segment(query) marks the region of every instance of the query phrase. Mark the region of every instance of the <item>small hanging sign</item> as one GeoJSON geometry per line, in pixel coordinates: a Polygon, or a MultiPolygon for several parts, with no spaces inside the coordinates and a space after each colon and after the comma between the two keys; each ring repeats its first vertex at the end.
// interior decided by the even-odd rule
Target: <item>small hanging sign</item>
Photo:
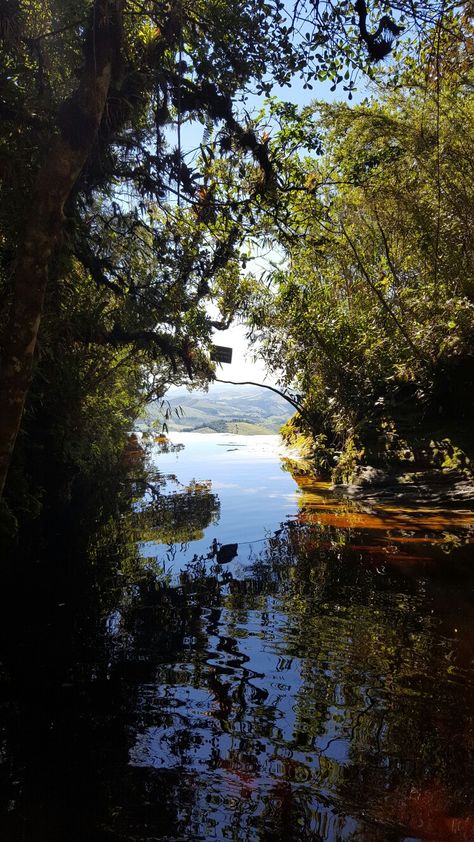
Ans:
{"type": "Polygon", "coordinates": [[[230,364],[232,361],[232,348],[221,346],[213,345],[211,352],[211,360],[216,362],[230,364]]]}

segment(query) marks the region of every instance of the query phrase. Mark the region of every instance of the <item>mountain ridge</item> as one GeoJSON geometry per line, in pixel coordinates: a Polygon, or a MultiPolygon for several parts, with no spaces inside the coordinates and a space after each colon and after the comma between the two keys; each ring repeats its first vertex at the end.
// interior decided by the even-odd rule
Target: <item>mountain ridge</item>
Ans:
{"type": "Polygon", "coordinates": [[[164,398],[162,405],[156,402],[148,406],[141,420],[146,427],[153,426],[156,430],[160,426],[172,431],[213,433],[222,432],[249,434],[277,433],[281,427],[293,414],[291,406],[282,398],[270,391],[256,387],[232,387],[228,389],[215,389],[210,393],[200,391],[176,393],[164,398]]]}

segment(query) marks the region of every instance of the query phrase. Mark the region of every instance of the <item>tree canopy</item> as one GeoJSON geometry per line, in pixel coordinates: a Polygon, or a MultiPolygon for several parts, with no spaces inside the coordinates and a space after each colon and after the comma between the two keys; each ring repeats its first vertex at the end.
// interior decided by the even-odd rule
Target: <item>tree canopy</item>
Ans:
{"type": "MultiPolygon", "coordinates": [[[[441,3],[366,6],[365,2],[333,4],[267,2],[211,0],[160,2],[153,0],[49,0],[1,0],[0,33],[3,72],[0,78],[0,333],[0,489],[4,484],[26,405],[25,431],[38,427],[38,416],[57,417],[60,402],[71,423],[63,425],[71,437],[78,418],[92,418],[92,406],[108,406],[117,446],[142,400],[162,394],[166,383],[192,377],[203,383],[213,375],[208,353],[212,329],[227,326],[253,286],[242,270],[248,233],[274,201],[274,219],[294,214],[300,193],[292,183],[285,204],[282,200],[282,173],[288,181],[300,166],[298,153],[288,166],[280,166],[281,149],[265,133],[260,134],[238,99],[251,93],[271,93],[276,83],[284,86],[300,76],[304,88],[328,79],[351,96],[360,73],[369,71],[392,51],[400,34],[406,47],[421,44],[420,33],[436,32],[455,44],[463,7],[448,13],[441,3]],[[199,121],[214,143],[189,157],[181,142],[184,124],[199,121]],[[228,173],[237,160],[250,176],[237,186],[230,184],[228,173]],[[221,315],[210,317],[208,303],[217,302],[221,315]]],[[[313,140],[282,105],[286,133],[303,132],[310,150],[313,140]]],[[[354,251],[347,240],[338,242],[332,262],[354,251]]],[[[335,131],[345,131],[343,111],[334,114],[335,131]]],[[[377,295],[390,324],[388,297],[377,295]]],[[[108,427],[96,419],[95,430],[108,427]]]]}
{"type": "MultiPolygon", "coordinates": [[[[339,477],[347,477],[365,448],[378,461],[398,453],[414,461],[410,440],[425,425],[429,438],[444,439],[444,445],[431,441],[431,450],[439,449],[439,463],[458,467],[446,438],[453,424],[468,426],[472,413],[473,340],[474,336],[472,127],[473,115],[471,40],[461,45],[444,40],[439,55],[431,58],[422,69],[410,66],[391,89],[357,106],[318,104],[299,116],[299,127],[309,127],[309,137],[301,136],[301,154],[288,157],[286,179],[295,188],[287,193],[284,216],[266,215],[267,229],[288,257],[256,290],[249,314],[255,332],[263,342],[262,353],[268,365],[301,395],[304,411],[301,422],[316,433],[322,461],[333,468],[339,461],[339,477]],[[317,125],[319,157],[307,154],[317,125]]],[[[288,143],[288,125],[279,134],[282,148],[288,143]]]]}

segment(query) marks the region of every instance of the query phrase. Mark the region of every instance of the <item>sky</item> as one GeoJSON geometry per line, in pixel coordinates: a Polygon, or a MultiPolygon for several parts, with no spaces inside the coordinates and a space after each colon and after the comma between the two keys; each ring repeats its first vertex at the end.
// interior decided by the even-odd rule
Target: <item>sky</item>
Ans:
{"type": "MultiPolygon", "coordinates": [[[[246,339],[244,326],[234,325],[227,331],[215,332],[215,344],[233,348],[232,364],[219,364],[216,371],[217,378],[239,381],[248,380],[269,385],[277,385],[277,380],[268,372],[261,361],[254,361],[252,357],[256,350],[256,346],[251,347],[246,339]]],[[[328,99],[329,85],[322,86],[320,91],[315,87],[314,91],[303,90],[303,83],[296,80],[291,88],[276,89],[274,94],[285,100],[293,102],[301,106],[307,105],[316,98],[328,99]]],[[[257,272],[261,265],[252,266],[252,260],[248,265],[249,271],[257,272]]],[[[209,386],[211,390],[219,387],[219,383],[209,386]]],[[[256,104],[256,109],[261,106],[261,102],[256,104]]],[[[330,94],[331,98],[335,98],[335,94],[330,94]]]]}
{"type": "MultiPolygon", "coordinates": [[[[250,347],[245,335],[245,328],[240,325],[234,325],[227,331],[215,331],[214,344],[233,348],[232,364],[219,364],[216,373],[219,378],[238,381],[249,380],[257,382],[265,382],[270,385],[277,385],[276,379],[267,372],[261,361],[256,361],[252,358],[257,348],[250,347]]],[[[335,92],[331,92],[331,82],[314,83],[313,90],[304,89],[302,80],[296,78],[291,86],[283,88],[276,85],[271,94],[284,100],[303,107],[316,100],[333,101],[347,101],[347,94],[340,85],[335,92]]],[[[182,148],[196,150],[202,141],[203,127],[198,122],[187,126],[182,126],[182,148]]],[[[264,104],[264,97],[251,96],[247,105],[249,112],[254,108],[256,113],[264,104]]],[[[359,78],[360,88],[353,96],[352,104],[359,102],[368,94],[367,89],[359,78]]],[[[252,266],[250,262],[247,269],[258,272],[259,265],[252,266]]],[[[209,386],[211,390],[219,388],[219,384],[209,386]]],[[[171,386],[170,394],[177,390],[171,386]]]]}
{"type": "MultiPolygon", "coordinates": [[[[218,345],[232,348],[232,364],[217,364],[216,376],[221,379],[237,381],[250,381],[272,385],[277,385],[275,377],[269,374],[262,362],[253,359],[256,350],[256,346],[251,347],[246,338],[244,325],[235,324],[226,331],[214,331],[214,343],[218,345]]],[[[323,99],[323,93],[316,90],[311,91],[303,90],[303,83],[296,80],[291,88],[279,88],[275,89],[275,95],[302,106],[306,105],[319,96],[323,99]]],[[[194,149],[202,142],[203,127],[198,122],[189,126],[182,127],[182,144],[185,148],[194,149]]],[[[264,262],[260,259],[248,263],[247,267],[248,271],[258,274],[264,267],[264,262]]],[[[259,110],[263,104],[264,98],[253,97],[255,111],[259,110]]],[[[169,395],[183,391],[183,387],[171,387],[168,391],[169,395]]],[[[220,384],[216,383],[209,386],[211,392],[220,388],[220,384]]]]}
{"type": "Polygon", "coordinates": [[[216,376],[221,379],[241,381],[248,380],[273,384],[274,379],[270,377],[261,361],[253,361],[252,355],[255,351],[255,346],[250,345],[245,336],[245,328],[240,325],[235,325],[226,331],[221,331],[215,334],[215,343],[222,346],[231,347],[233,351],[231,364],[217,364],[216,376]]]}
{"type": "MultiPolygon", "coordinates": [[[[232,363],[216,363],[216,378],[223,380],[230,380],[238,382],[249,381],[271,385],[276,385],[275,377],[270,375],[261,361],[254,361],[252,357],[257,347],[249,343],[246,338],[244,325],[235,324],[225,331],[215,331],[214,340],[216,345],[232,348],[232,363]]],[[[183,392],[183,386],[175,387],[171,386],[167,395],[183,392]]],[[[219,383],[209,384],[209,391],[215,391],[222,387],[219,383]]]]}

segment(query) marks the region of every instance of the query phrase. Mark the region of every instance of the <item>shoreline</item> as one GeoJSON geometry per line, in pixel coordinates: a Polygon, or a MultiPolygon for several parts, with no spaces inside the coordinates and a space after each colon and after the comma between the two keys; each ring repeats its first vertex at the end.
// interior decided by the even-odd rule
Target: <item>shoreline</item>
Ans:
{"type": "Polygon", "coordinates": [[[369,466],[359,469],[359,475],[353,483],[337,484],[331,487],[332,492],[352,499],[376,503],[389,501],[400,502],[425,503],[435,505],[463,506],[468,509],[474,509],[474,480],[462,473],[453,471],[445,472],[430,470],[398,474],[390,473],[369,466]]]}

